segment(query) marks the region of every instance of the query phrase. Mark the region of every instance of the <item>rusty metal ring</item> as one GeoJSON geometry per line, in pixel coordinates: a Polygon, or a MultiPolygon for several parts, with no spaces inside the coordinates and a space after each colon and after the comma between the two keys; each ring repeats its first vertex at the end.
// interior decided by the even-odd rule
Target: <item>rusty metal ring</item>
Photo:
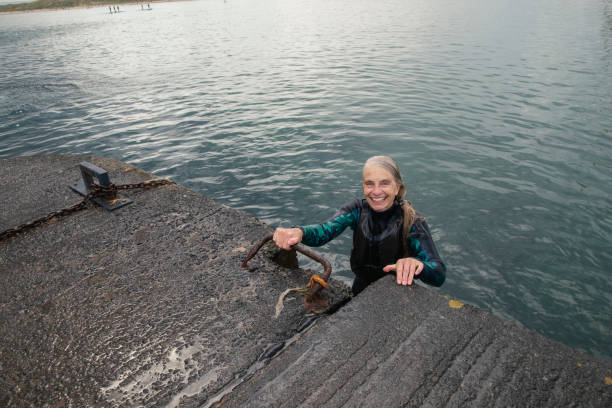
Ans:
{"type": "MultiPolygon", "coordinates": [[[[296,244],[291,248],[322,264],[324,268],[321,278],[326,282],[328,281],[331,274],[331,266],[330,262],[317,253],[299,244],[296,244]]],[[[265,243],[273,239],[273,233],[268,233],[257,242],[249,252],[240,266],[244,269],[248,269],[248,261],[253,258],[265,243]]],[[[315,281],[306,297],[306,302],[311,302],[316,294],[322,289],[321,285],[315,281]]]]}

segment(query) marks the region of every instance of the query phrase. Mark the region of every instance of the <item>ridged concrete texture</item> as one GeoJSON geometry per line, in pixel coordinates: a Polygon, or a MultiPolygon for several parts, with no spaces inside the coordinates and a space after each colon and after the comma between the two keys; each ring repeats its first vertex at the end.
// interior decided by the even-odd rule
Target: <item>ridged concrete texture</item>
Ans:
{"type": "Polygon", "coordinates": [[[421,286],[407,288],[396,285],[392,277],[388,277],[372,285],[333,315],[317,324],[279,355],[251,381],[244,383],[225,398],[223,407],[600,407],[612,407],[612,363],[595,359],[512,323],[506,322],[486,312],[437,294],[421,286]]]}

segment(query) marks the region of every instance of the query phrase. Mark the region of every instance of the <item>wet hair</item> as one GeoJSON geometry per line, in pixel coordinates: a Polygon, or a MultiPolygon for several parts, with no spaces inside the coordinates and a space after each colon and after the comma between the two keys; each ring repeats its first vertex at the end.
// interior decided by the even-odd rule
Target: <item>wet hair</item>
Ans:
{"type": "Polygon", "coordinates": [[[403,215],[402,238],[403,237],[404,252],[407,252],[406,243],[406,238],[412,226],[417,218],[417,214],[410,201],[403,198],[407,191],[402,179],[399,167],[394,160],[387,156],[373,156],[366,161],[363,167],[364,170],[367,166],[377,166],[386,170],[393,176],[394,182],[400,187],[394,201],[398,202],[401,206],[403,215]]]}

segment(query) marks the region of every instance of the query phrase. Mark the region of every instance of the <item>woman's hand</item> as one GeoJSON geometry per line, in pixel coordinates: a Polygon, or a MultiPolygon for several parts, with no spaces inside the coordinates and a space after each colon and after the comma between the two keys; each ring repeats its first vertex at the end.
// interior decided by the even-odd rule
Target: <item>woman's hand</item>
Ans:
{"type": "Polygon", "coordinates": [[[417,259],[413,258],[401,258],[394,264],[385,266],[383,269],[384,272],[396,271],[397,284],[406,285],[411,285],[415,276],[419,275],[423,269],[424,265],[422,262],[417,259]]]}
{"type": "Polygon", "coordinates": [[[273,238],[274,241],[279,248],[286,250],[290,250],[292,246],[301,242],[303,235],[303,231],[299,228],[277,228],[274,233],[273,238]]]}

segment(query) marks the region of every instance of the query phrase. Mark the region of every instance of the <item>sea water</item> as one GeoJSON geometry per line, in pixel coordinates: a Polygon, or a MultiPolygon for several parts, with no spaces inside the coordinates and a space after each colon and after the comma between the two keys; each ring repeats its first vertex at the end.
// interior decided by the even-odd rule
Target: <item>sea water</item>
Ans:
{"type": "MultiPolygon", "coordinates": [[[[373,154],[388,154],[399,163],[413,205],[426,217],[449,272],[440,292],[480,307],[599,357],[612,359],[612,148],[611,73],[612,5],[609,1],[527,0],[204,0],[155,4],[146,12],[136,5],[121,6],[122,13],[109,13],[108,7],[0,15],[0,157],[55,153],[89,154],[122,160],[176,181],[235,208],[246,210],[275,227],[323,222],[345,202],[361,195],[360,176],[362,163],[373,154]]],[[[335,277],[351,283],[350,231],[319,250],[332,261],[335,277]]],[[[303,264],[317,271],[319,266],[303,259],[303,264]]]]}

